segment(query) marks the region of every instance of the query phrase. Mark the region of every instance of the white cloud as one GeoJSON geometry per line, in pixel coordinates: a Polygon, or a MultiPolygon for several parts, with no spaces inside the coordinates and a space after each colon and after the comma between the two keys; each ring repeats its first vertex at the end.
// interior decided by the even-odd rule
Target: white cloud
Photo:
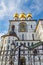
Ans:
{"type": "MultiPolygon", "coordinates": [[[[38,15],[43,10],[43,7],[42,7],[43,3],[41,2],[41,0],[36,0],[37,1],[33,0],[33,3],[32,2],[30,6],[27,6],[27,8],[24,8],[24,6],[26,6],[24,3],[28,3],[28,0],[7,0],[7,3],[6,3],[6,0],[5,1],[3,0],[1,1],[0,7],[2,7],[2,9],[0,9],[0,16],[2,20],[4,18],[4,16],[12,17],[13,14],[16,12],[21,13],[21,12],[26,12],[27,14],[28,12],[32,12],[34,16],[36,12],[36,15],[38,15]],[[23,7],[21,8],[21,7],[23,7]],[[24,4],[24,5],[23,4],[24,4]],[[28,10],[27,9],[28,9],[28,10]]],[[[30,1],[29,1],[30,2],[30,1]]]]}
{"type": "Polygon", "coordinates": [[[43,1],[39,0],[35,0],[37,1],[33,0],[33,2],[30,7],[30,10],[32,10],[33,16],[40,14],[43,10],[43,6],[42,8],[43,4],[43,1]]]}
{"type": "Polygon", "coordinates": [[[2,1],[0,5],[0,6],[2,9],[0,11],[0,18],[3,18],[6,12],[6,10],[7,10],[5,5],[3,1],[2,1]]]}
{"type": "Polygon", "coordinates": [[[3,8],[1,9],[0,10],[0,18],[3,19],[5,15],[6,16],[10,16],[11,17],[13,13],[17,12],[21,12],[20,11],[19,5],[20,7],[19,3],[22,1],[20,0],[15,1],[17,0],[13,1],[15,0],[8,0],[8,3],[6,5],[4,0],[2,2],[1,0],[0,8],[3,8]]]}

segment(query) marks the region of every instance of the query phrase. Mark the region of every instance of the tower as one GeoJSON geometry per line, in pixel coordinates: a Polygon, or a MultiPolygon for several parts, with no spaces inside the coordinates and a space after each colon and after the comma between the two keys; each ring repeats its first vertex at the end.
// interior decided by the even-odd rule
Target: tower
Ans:
{"type": "MultiPolygon", "coordinates": [[[[9,20],[9,30],[8,30],[8,33],[0,37],[2,38],[2,45],[0,49],[1,49],[1,53],[2,55],[0,57],[1,59],[0,65],[2,65],[2,64],[6,65],[7,64],[7,65],[10,65],[11,64],[11,65],[21,65],[22,64],[22,65],[33,65],[34,64],[35,65],[35,61],[38,64],[40,62],[40,57],[38,56],[38,58],[39,60],[38,60],[35,58],[35,55],[37,57],[37,50],[38,48],[36,48],[37,44],[34,43],[37,43],[40,42],[40,39],[37,37],[36,32],[33,31],[35,30],[37,24],[36,24],[36,20],[32,20],[32,14],[30,13],[26,15],[25,13],[21,13],[21,14],[16,13],[14,14],[14,17],[13,17],[14,19],[13,20],[9,20]],[[38,63],[36,61],[38,61],[38,63]],[[35,45],[34,45],[35,44],[35,45]],[[33,48],[34,48],[34,49],[33,48]]],[[[39,44],[38,46],[41,45],[39,44]]]]}

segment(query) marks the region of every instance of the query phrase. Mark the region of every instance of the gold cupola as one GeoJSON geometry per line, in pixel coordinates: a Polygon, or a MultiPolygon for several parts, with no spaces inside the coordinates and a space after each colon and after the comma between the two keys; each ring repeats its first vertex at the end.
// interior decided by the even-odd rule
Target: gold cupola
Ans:
{"type": "Polygon", "coordinates": [[[27,18],[31,17],[32,19],[32,14],[30,12],[28,15],[27,13],[27,18]]]}
{"type": "Polygon", "coordinates": [[[26,15],[23,13],[22,12],[19,16],[19,18],[26,18],[26,15]]]}
{"type": "Polygon", "coordinates": [[[15,13],[13,17],[15,18],[19,18],[19,17],[18,13],[15,13]]]}

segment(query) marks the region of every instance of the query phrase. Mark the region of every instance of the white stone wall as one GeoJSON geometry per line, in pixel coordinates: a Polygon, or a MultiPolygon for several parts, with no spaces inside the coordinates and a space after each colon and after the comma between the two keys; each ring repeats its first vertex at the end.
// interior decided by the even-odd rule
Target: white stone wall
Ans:
{"type": "Polygon", "coordinates": [[[40,40],[43,41],[43,26],[42,28],[43,24],[42,25],[43,21],[39,21],[39,23],[36,30],[36,33],[40,40]]]}
{"type": "MultiPolygon", "coordinates": [[[[33,31],[35,30],[36,27],[36,21],[23,21],[27,23],[27,26],[28,26],[28,32],[19,32],[18,29],[19,28],[19,23],[21,23],[20,21],[18,21],[17,22],[13,20],[10,23],[9,31],[11,31],[11,27],[12,27],[12,25],[15,25],[15,31],[17,35],[20,38],[20,40],[17,39],[16,37],[13,36],[4,37],[4,38],[2,38],[3,51],[5,46],[5,51],[7,49],[7,46],[9,45],[11,51],[11,45],[13,40],[14,40],[15,45],[17,46],[17,43],[18,43],[18,46],[21,45],[21,42],[22,44],[26,43],[26,46],[28,47],[28,42],[31,47],[32,43],[34,44],[36,43],[39,42],[40,39],[43,37],[43,36],[40,36],[40,33],[43,33],[43,32],[41,32],[42,28],[40,25],[38,27],[36,32],[33,31]],[[22,34],[24,34],[24,40],[22,41],[22,34]],[[34,34],[34,40],[33,40],[32,34],[34,34]],[[32,25],[32,28],[31,28],[31,25],[32,25]],[[10,42],[8,42],[10,40],[10,42]],[[39,29],[39,28],[41,28],[39,29]],[[42,37],[40,38],[40,37],[42,37]],[[14,22],[13,21],[14,21],[14,22]],[[41,30],[40,29],[41,29],[41,30]]],[[[28,60],[28,51],[27,48],[25,48],[22,46],[21,49],[24,49],[27,50],[27,51],[24,52],[27,54],[27,55],[25,55],[25,58],[26,58],[26,65],[28,65],[30,63],[31,64],[31,61],[30,60],[32,58],[32,61],[33,61],[33,56],[31,58],[29,54],[29,60],[28,60]]],[[[18,51],[16,51],[15,56],[16,59],[15,60],[14,63],[15,65],[18,65],[18,51]],[[16,54],[17,54],[17,55],[16,54]]],[[[32,54],[33,53],[33,50],[32,51],[29,51],[29,53],[31,53],[32,54]]],[[[36,60],[37,60],[38,57],[38,55],[36,56],[37,57],[36,60]]],[[[41,48],[42,46],[38,47],[38,48],[41,48]]],[[[37,64],[39,65],[39,60],[37,64]]],[[[42,51],[39,52],[42,53],[42,51]]],[[[20,53],[22,54],[23,52],[20,53]]],[[[9,65],[9,63],[7,63],[9,65]]],[[[8,52],[10,54],[10,53],[8,52]]],[[[17,50],[18,50],[18,49],[17,50]]],[[[13,52],[12,52],[13,53],[13,52]]],[[[3,54],[3,53],[2,53],[3,54]]],[[[8,56],[9,57],[9,56],[8,56]]],[[[8,60],[8,59],[7,59],[8,60]]],[[[5,62],[5,61],[4,61],[5,62]]],[[[9,62],[9,61],[8,61],[9,62]]]]}
{"type": "Polygon", "coordinates": [[[15,37],[13,36],[8,36],[4,38],[2,38],[2,43],[1,41],[2,44],[0,48],[3,46],[3,51],[5,47],[5,50],[7,50],[7,48],[8,44],[10,48],[12,47],[10,47],[13,41],[15,42],[15,40],[19,40],[15,37]],[[9,41],[10,39],[10,43],[9,41]]]}
{"type": "Polygon", "coordinates": [[[11,30],[12,25],[15,25],[15,31],[18,36],[20,39],[21,41],[22,39],[22,34],[24,34],[24,40],[32,40],[32,34],[36,35],[34,34],[35,32],[34,31],[36,27],[36,21],[14,21],[14,20],[10,22],[10,32],[11,30]],[[28,31],[26,32],[21,32],[17,31],[19,30],[19,23],[22,23],[20,22],[24,22],[28,25],[27,26],[28,31]],[[31,27],[32,24],[32,29],[31,27]]]}

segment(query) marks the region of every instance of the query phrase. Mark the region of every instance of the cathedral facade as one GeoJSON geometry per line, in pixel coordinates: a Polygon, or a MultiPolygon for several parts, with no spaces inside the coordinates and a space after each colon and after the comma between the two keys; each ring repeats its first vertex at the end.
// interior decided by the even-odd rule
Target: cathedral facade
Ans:
{"type": "Polygon", "coordinates": [[[37,25],[37,20],[33,20],[32,18],[32,14],[30,13],[26,15],[27,14],[21,13],[20,15],[16,13],[15,15],[14,13],[14,19],[13,20],[9,20],[9,28],[7,34],[6,34],[2,36],[1,37],[1,41],[0,54],[0,65],[42,65],[43,63],[43,20],[40,19],[38,22],[38,23],[37,25]]]}

